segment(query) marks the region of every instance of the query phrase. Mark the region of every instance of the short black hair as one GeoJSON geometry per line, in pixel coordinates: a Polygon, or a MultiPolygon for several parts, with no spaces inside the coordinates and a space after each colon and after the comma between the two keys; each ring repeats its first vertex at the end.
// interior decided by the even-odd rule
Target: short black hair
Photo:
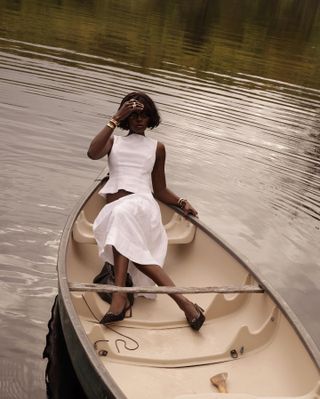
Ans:
{"type": "MultiPolygon", "coordinates": [[[[121,102],[119,108],[127,101],[134,99],[142,103],[144,106],[143,112],[147,114],[149,118],[148,127],[152,129],[158,126],[161,121],[159,113],[155,104],[151,98],[147,94],[143,92],[131,92],[124,97],[121,102]]],[[[129,130],[129,125],[128,120],[129,116],[127,118],[121,121],[119,127],[125,130],[129,130]]]]}

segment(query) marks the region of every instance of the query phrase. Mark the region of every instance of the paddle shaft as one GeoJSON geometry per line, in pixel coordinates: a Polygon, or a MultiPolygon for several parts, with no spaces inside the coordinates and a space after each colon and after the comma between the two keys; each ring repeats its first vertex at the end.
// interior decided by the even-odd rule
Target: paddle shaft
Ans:
{"type": "Polygon", "coordinates": [[[143,293],[166,294],[174,294],[179,293],[183,294],[200,293],[222,293],[226,294],[237,293],[264,293],[264,290],[260,287],[251,285],[237,286],[205,287],[178,287],[166,286],[136,287],[122,287],[111,285],[98,284],[88,283],[69,283],[69,287],[70,291],[85,291],[90,292],[111,293],[115,292],[132,293],[143,293]]]}

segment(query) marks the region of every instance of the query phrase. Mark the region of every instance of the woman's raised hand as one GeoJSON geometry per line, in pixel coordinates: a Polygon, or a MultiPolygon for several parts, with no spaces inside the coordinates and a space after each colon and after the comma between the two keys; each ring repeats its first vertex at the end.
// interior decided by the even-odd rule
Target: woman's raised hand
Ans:
{"type": "Polygon", "coordinates": [[[140,112],[144,109],[144,105],[140,102],[139,101],[134,99],[129,99],[131,100],[126,101],[119,109],[113,118],[119,122],[122,120],[126,119],[131,113],[136,112],[140,112]]]}

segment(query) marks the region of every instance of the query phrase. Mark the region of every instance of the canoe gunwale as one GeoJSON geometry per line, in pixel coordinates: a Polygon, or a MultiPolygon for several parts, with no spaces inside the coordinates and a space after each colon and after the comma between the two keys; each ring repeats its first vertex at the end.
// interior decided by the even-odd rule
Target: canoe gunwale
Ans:
{"type": "MultiPolygon", "coordinates": [[[[82,359],[86,358],[90,365],[95,370],[96,376],[96,382],[104,386],[106,398],[126,399],[127,398],[100,361],[96,361],[97,357],[96,353],[91,345],[83,327],[73,305],[67,279],[66,266],[66,254],[67,248],[72,231],[72,227],[81,210],[97,189],[107,178],[105,170],[98,175],[98,176],[85,194],[79,200],[69,216],[63,231],[58,252],[57,270],[58,274],[59,298],[59,310],[61,317],[62,326],[69,352],[71,352],[74,344],[70,340],[70,335],[75,336],[83,350],[82,359]]],[[[320,351],[313,340],[289,306],[276,290],[262,277],[260,273],[242,254],[238,256],[239,250],[236,251],[222,239],[212,232],[205,224],[195,217],[188,215],[187,219],[221,246],[226,251],[232,256],[251,274],[281,310],[301,340],[303,344],[316,366],[320,371],[320,351]]],[[[79,378],[77,367],[79,359],[76,353],[69,353],[76,372],[79,378]]],[[[184,217],[183,211],[179,208],[174,206],[168,206],[184,217]]],[[[90,398],[101,398],[101,396],[90,396],[90,398]]]]}

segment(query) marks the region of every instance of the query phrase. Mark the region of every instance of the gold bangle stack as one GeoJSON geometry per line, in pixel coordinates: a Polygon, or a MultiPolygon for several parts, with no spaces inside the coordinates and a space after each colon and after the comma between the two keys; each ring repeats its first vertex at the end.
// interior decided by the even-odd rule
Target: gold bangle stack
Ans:
{"type": "Polygon", "coordinates": [[[111,129],[115,129],[119,124],[120,123],[113,118],[111,118],[107,124],[107,126],[111,128],[111,129]]]}
{"type": "Polygon", "coordinates": [[[178,206],[182,209],[184,208],[187,202],[187,200],[183,198],[180,198],[178,201],[178,206]]]}

